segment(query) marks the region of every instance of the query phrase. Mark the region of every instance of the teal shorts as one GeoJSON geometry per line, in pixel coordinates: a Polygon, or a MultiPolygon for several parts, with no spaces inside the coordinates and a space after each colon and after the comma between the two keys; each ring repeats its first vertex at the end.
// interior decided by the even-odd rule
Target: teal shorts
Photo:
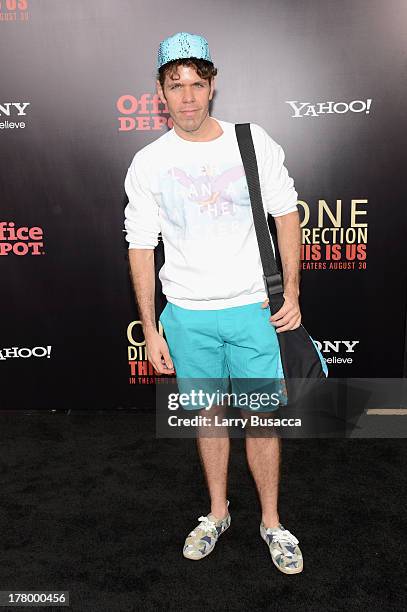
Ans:
{"type": "MultiPolygon", "coordinates": [[[[214,310],[192,310],[167,302],[160,319],[173,363],[180,393],[191,393],[192,389],[203,389],[207,393],[232,393],[231,400],[227,400],[227,405],[256,412],[269,412],[277,409],[286,402],[284,379],[277,334],[274,326],[269,320],[271,315],[269,307],[261,308],[262,302],[214,310]]],[[[185,409],[194,410],[206,407],[205,403],[184,405],[185,409]]]]}

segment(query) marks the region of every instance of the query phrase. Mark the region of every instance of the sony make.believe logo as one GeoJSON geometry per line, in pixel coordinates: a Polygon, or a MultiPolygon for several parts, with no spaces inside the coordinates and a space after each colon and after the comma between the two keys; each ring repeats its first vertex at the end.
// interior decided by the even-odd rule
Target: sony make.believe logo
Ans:
{"type": "Polygon", "coordinates": [[[332,101],[318,102],[300,102],[295,100],[285,101],[293,108],[294,114],[290,116],[294,118],[311,117],[320,117],[321,115],[332,114],[361,113],[369,114],[371,109],[372,99],[368,98],[365,100],[354,100],[349,103],[345,102],[336,102],[332,101]]]}
{"type": "Polygon", "coordinates": [[[6,118],[17,118],[21,116],[27,116],[26,109],[31,103],[29,102],[4,102],[0,104],[0,129],[22,129],[26,127],[26,123],[23,121],[10,121],[6,118]]]}
{"type": "Polygon", "coordinates": [[[358,340],[333,340],[335,341],[326,340],[320,341],[314,340],[314,343],[321,352],[327,364],[349,364],[353,363],[353,357],[350,356],[344,357],[337,356],[338,353],[342,353],[343,351],[348,354],[351,353],[355,353],[354,347],[361,342],[358,340]],[[331,356],[331,353],[337,353],[335,354],[331,356]],[[329,354],[326,358],[325,354],[329,354]]]}

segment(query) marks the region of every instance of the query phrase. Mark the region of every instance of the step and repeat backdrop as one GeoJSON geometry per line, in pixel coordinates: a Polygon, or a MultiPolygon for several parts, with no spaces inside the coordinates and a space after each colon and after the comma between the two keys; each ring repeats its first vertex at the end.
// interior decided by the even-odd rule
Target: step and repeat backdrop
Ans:
{"type": "Polygon", "coordinates": [[[406,210],[403,180],[406,165],[405,142],[406,125],[405,86],[407,4],[406,0],[307,0],[209,0],[205,2],[174,0],[169,4],[155,0],[0,0],[0,157],[0,257],[1,277],[0,332],[1,409],[73,409],[142,408],[151,404],[159,380],[146,358],[144,340],[131,283],[124,229],[124,178],[135,152],[171,128],[171,119],[155,93],[155,71],[158,42],[180,30],[205,35],[218,71],[211,115],[230,122],[257,122],[284,148],[286,165],[298,191],[303,240],[301,298],[304,325],[317,342],[334,377],[401,377],[404,369],[406,293],[406,210]]]}

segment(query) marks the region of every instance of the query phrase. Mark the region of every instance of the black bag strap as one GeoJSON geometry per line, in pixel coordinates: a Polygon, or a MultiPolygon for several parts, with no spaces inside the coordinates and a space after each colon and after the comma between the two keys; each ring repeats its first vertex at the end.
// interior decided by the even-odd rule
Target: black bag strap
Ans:
{"type": "Polygon", "coordinates": [[[274,256],[268,225],[263,206],[261,192],[257,161],[250,126],[249,122],[242,124],[235,124],[235,130],[241,156],[246,176],[251,204],[255,229],[258,242],[260,255],[264,274],[263,278],[265,285],[266,292],[269,297],[269,303],[275,305],[278,309],[284,300],[283,295],[283,281],[274,256]],[[271,296],[274,296],[273,301],[271,296]]]}

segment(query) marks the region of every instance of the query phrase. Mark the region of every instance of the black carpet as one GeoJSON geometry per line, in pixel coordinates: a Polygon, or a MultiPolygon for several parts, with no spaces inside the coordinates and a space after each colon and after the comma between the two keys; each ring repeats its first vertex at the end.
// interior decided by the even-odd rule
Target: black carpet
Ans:
{"type": "Polygon", "coordinates": [[[281,574],[272,563],[266,544],[259,537],[260,510],[255,487],[247,467],[242,439],[232,439],[229,495],[232,524],[208,557],[196,562],[182,558],[182,546],[187,533],[196,526],[198,517],[210,509],[194,440],[156,439],[153,412],[117,412],[0,414],[1,532],[0,590],[69,590],[71,607],[35,609],[102,612],[144,610],[211,611],[276,610],[281,612],[355,610],[405,611],[407,607],[406,588],[406,553],[407,515],[405,510],[407,453],[405,439],[341,440],[283,440],[279,510],[281,523],[298,537],[304,557],[304,572],[293,576],[281,574]]]}

